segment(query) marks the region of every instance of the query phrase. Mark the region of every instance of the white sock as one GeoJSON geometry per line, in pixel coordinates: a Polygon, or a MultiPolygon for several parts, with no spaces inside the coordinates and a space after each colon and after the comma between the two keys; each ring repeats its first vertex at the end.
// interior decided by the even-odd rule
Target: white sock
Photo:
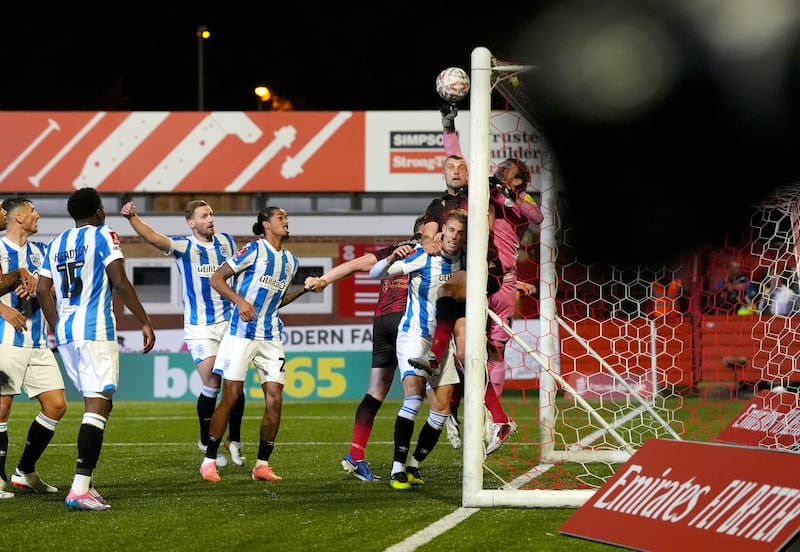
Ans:
{"type": "Polygon", "coordinates": [[[88,493],[92,480],[92,476],[83,475],[75,474],[71,488],[71,489],[75,494],[82,495],[88,493]]]}

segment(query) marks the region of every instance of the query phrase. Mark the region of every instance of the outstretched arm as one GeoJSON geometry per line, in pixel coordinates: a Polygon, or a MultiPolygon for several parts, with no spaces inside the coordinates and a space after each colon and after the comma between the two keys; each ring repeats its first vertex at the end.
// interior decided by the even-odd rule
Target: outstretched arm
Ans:
{"type": "Polygon", "coordinates": [[[127,219],[136,233],[146,241],[160,250],[165,253],[171,253],[171,243],[169,238],[165,235],[158,232],[138,216],[134,203],[130,200],[121,207],[121,215],[127,219]]]}
{"type": "Polygon", "coordinates": [[[414,252],[415,248],[409,245],[401,245],[394,250],[389,256],[377,262],[372,268],[369,273],[370,277],[376,279],[383,279],[395,275],[403,273],[403,268],[400,263],[395,262],[399,260],[404,259],[414,252]]]}
{"type": "Polygon", "coordinates": [[[312,290],[307,286],[301,287],[296,287],[284,294],[282,298],[278,308],[281,308],[289,304],[298,298],[305,293],[312,290]]]}
{"type": "Polygon", "coordinates": [[[305,288],[310,291],[317,292],[323,291],[329,284],[342,279],[357,272],[368,272],[378,260],[373,253],[368,253],[359,257],[337,265],[320,277],[310,277],[305,280],[305,288]]]}

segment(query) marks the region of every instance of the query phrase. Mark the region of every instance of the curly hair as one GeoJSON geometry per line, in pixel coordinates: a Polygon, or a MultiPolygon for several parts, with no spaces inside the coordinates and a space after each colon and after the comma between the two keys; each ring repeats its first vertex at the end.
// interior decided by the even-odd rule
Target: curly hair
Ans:
{"type": "Polygon", "coordinates": [[[76,221],[87,219],[94,215],[97,211],[102,209],[103,205],[101,197],[94,187],[84,187],[71,194],[68,200],[67,207],[69,215],[76,221]]]}

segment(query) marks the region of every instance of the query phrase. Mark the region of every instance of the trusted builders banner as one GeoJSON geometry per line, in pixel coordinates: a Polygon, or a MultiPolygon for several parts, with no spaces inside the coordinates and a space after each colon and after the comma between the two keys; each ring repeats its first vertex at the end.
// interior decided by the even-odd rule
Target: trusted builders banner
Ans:
{"type": "Polygon", "coordinates": [[[561,533],[638,550],[657,551],[778,551],[789,542],[800,528],[800,456],[789,452],[706,443],[650,439],[559,529],[561,533]]]}

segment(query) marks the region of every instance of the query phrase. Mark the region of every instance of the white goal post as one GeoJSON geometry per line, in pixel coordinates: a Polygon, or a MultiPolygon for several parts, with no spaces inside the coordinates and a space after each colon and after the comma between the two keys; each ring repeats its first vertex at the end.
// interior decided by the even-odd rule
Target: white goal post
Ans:
{"type": "MultiPolygon", "coordinates": [[[[498,490],[484,489],[483,480],[484,446],[483,442],[484,394],[486,383],[486,324],[488,307],[486,298],[487,274],[486,260],[488,243],[486,239],[469,239],[467,277],[464,419],[464,433],[462,503],[464,507],[579,507],[591,497],[594,490],[536,490],[516,491],[505,487],[498,490]]],[[[478,175],[489,175],[489,130],[494,66],[491,51],[480,46],[471,53],[470,125],[470,185],[468,209],[469,213],[488,213],[488,180],[478,175]]],[[[541,324],[556,326],[554,298],[545,296],[550,286],[541,285],[540,302],[541,324]]],[[[472,216],[468,220],[468,237],[488,236],[488,217],[472,216]]],[[[548,212],[553,208],[543,188],[541,206],[545,214],[540,239],[545,240],[548,233],[553,231],[554,217],[548,212]]],[[[555,280],[555,271],[545,259],[540,258],[540,280],[555,280]]],[[[555,340],[545,338],[539,347],[548,356],[557,354],[555,340]]],[[[548,392],[546,382],[549,378],[541,378],[542,392],[548,392]]],[[[552,416],[553,412],[544,412],[544,416],[552,416]]],[[[541,332],[553,336],[555,332],[541,332]]]]}
{"type": "MultiPolygon", "coordinates": [[[[468,254],[467,281],[462,506],[467,507],[514,507],[559,508],[580,507],[594,494],[595,488],[532,488],[529,484],[553,465],[565,462],[574,462],[588,465],[597,462],[610,466],[626,462],[639,444],[629,444],[616,429],[634,418],[644,416],[660,425],[673,438],[681,439],[650,405],[655,392],[649,398],[641,397],[609,364],[603,368],[617,381],[619,386],[630,391],[632,406],[621,415],[601,416],[558,373],[560,349],[559,332],[572,333],[569,324],[559,319],[556,307],[556,238],[557,224],[554,167],[546,166],[540,175],[540,206],[544,215],[539,234],[539,330],[537,351],[526,349],[540,365],[538,410],[539,448],[531,470],[496,488],[484,488],[484,473],[493,471],[485,464],[484,431],[484,390],[487,383],[486,367],[487,273],[486,262],[487,252],[488,218],[481,216],[470,216],[468,220],[468,254]],[[553,434],[557,421],[556,395],[559,389],[569,392],[578,408],[584,409],[595,430],[558,450],[553,434]],[[597,434],[611,442],[611,446],[591,446],[597,434]]],[[[497,62],[487,48],[477,47],[471,54],[470,127],[469,161],[471,173],[468,209],[470,213],[487,213],[489,208],[488,176],[490,172],[490,121],[493,88],[528,67],[497,62]]],[[[530,124],[535,124],[522,103],[513,106],[530,124]]],[[[548,154],[542,160],[548,165],[554,163],[548,154]]]]}

